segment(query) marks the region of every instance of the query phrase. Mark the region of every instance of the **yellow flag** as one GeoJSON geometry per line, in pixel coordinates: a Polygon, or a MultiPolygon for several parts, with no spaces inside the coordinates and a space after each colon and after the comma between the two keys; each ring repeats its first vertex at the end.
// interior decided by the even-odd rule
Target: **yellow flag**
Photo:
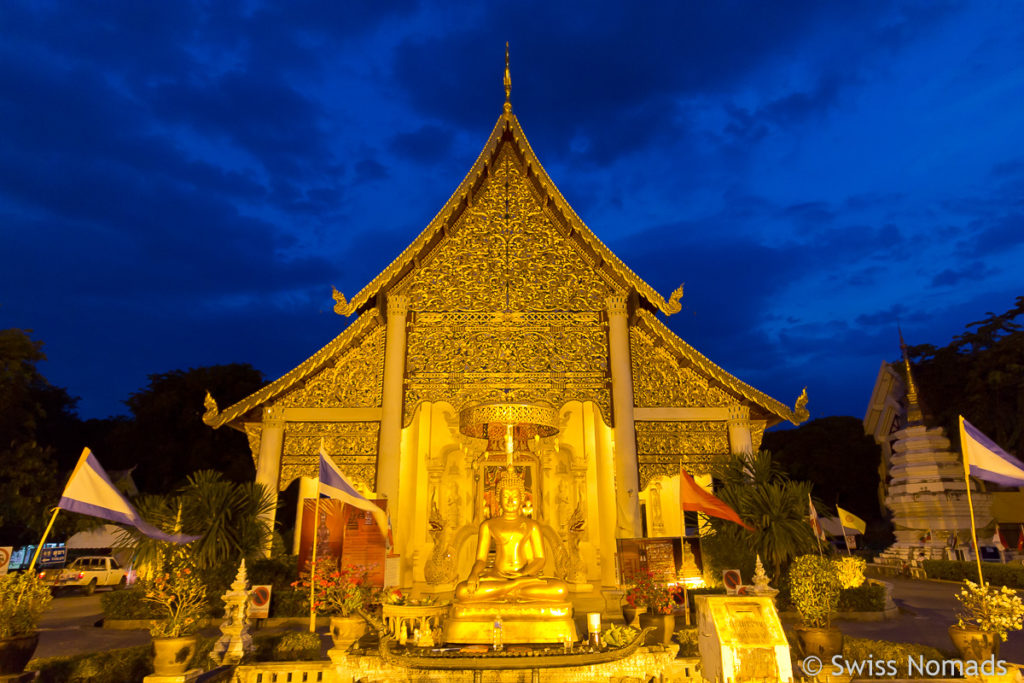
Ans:
{"type": "Polygon", "coordinates": [[[837,506],[837,511],[841,525],[846,528],[854,529],[863,534],[866,530],[866,524],[863,520],[849,512],[837,506]]]}

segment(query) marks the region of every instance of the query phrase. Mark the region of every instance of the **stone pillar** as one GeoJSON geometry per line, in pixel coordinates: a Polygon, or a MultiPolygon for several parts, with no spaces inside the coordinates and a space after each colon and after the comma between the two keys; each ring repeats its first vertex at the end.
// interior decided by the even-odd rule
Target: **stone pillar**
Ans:
{"type": "MultiPolygon", "coordinates": [[[[284,427],[284,422],[282,410],[268,407],[264,409],[260,442],[260,448],[257,464],[255,482],[265,486],[271,495],[274,505],[263,518],[272,530],[276,516],[276,507],[279,489],[279,480],[283,447],[284,427]]],[[[269,558],[271,546],[271,540],[269,536],[263,554],[269,558]]]]}
{"type": "Polygon", "coordinates": [[[730,451],[733,455],[748,454],[752,453],[752,441],[750,429],[750,411],[748,406],[735,405],[728,408],[728,427],[730,451]]]}
{"type": "Polygon", "coordinates": [[[387,307],[386,338],[382,398],[382,410],[378,448],[376,492],[388,498],[388,509],[393,518],[397,513],[399,501],[399,479],[406,343],[406,325],[409,299],[406,295],[394,294],[388,296],[387,307]]]}
{"type": "Polygon", "coordinates": [[[615,469],[617,494],[618,526],[621,534],[627,537],[639,537],[643,534],[640,514],[638,466],[633,408],[634,404],[628,329],[626,296],[614,295],[607,298],[610,367],[612,382],[612,402],[615,437],[615,469]]]}
{"type": "Polygon", "coordinates": [[[315,500],[317,496],[317,478],[304,476],[299,479],[299,488],[296,515],[295,530],[292,554],[298,556],[300,547],[304,507],[304,502],[307,498],[315,500]]]}

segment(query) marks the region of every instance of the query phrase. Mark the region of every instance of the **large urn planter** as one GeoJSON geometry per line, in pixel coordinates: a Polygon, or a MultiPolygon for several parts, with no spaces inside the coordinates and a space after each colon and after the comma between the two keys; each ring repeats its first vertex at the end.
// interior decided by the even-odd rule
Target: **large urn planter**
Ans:
{"type": "Polygon", "coordinates": [[[627,626],[637,627],[636,620],[638,615],[646,611],[646,607],[634,607],[624,603],[621,607],[624,621],[627,626]]]}
{"type": "Polygon", "coordinates": [[[32,657],[38,643],[39,635],[37,631],[32,633],[5,638],[0,638],[0,676],[14,675],[22,673],[28,662],[32,657]]]}
{"type": "Polygon", "coordinates": [[[367,623],[362,617],[357,616],[353,617],[330,617],[330,633],[335,649],[347,649],[364,635],[367,629],[367,623]]]}
{"type": "Polygon", "coordinates": [[[197,635],[170,638],[153,638],[154,654],[154,674],[170,676],[184,674],[196,651],[197,643],[197,635]]]}
{"type": "Polygon", "coordinates": [[[646,611],[637,615],[640,629],[649,627],[653,627],[654,631],[650,632],[646,637],[645,644],[651,645],[656,644],[668,645],[672,643],[672,638],[675,628],[675,614],[666,614],[648,613],[646,611]]]}
{"type": "Polygon", "coordinates": [[[834,656],[842,653],[843,643],[843,633],[837,628],[813,628],[800,626],[794,628],[801,652],[805,656],[815,655],[824,661],[828,661],[834,656]]]}
{"type": "Polygon", "coordinates": [[[952,641],[959,652],[963,660],[983,661],[991,657],[998,657],[1000,645],[1000,639],[998,634],[974,629],[966,629],[953,625],[948,628],[948,632],[952,641]]]}

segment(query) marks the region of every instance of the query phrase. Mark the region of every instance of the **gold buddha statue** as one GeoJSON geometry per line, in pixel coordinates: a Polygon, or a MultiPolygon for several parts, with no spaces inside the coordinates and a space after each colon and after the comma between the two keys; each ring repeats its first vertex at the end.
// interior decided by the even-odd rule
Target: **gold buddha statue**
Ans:
{"type": "Polygon", "coordinates": [[[539,575],[545,563],[540,525],[521,513],[526,492],[524,480],[508,468],[497,482],[496,491],[501,510],[500,515],[483,521],[479,528],[476,558],[467,580],[456,585],[451,615],[446,623],[446,641],[457,643],[491,643],[493,621],[500,618],[503,624],[503,638],[505,643],[560,643],[577,638],[572,618],[572,606],[568,599],[568,586],[563,580],[539,575]],[[493,567],[488,568],[487,563],[492,541],[496,549],[493,567]]]}
{"type": "Polygon", "coordinates": [[[525,602],[538,601],[545,602],[564,601],[568,593],[568,585],[559,579],[540,577],[545,561],[538,522],[522,515],[522,509],[525,496],[525,482],[512,471],[507,469],[497,483],[497,496],[501,510],[500,516],[483,521],[479,527],[476,559],[467,580],[456,586],[455,599],[458,603],[505,601],[525,602]],[[492,539],[496,549],[493,568],[486,568],[492,539]]]}

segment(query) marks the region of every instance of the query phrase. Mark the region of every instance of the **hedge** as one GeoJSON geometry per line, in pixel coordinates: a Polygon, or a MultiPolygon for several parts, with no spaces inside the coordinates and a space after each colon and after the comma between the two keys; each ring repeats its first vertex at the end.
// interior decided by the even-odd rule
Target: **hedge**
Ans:
{"type": "MultiPolygon", "coordinates": [[[[945,560],[924,560],[923,565],[928,578],[961,581],[965,579],[978,582],[977,564],[973,562],[964,562],[945,560]]],[[[1024,566],[982,562],[982,569],[983,575],[986,582],[996,586],[1006,586],[1012,588],[1024,588],[1024,566]]]]}
{"type": "MultiPolygon", "coordinates": [[[[152,672],[152,644],[146,644],[122,649],[60,657],[38,658],[29,662],[27,670],[40,672],[35,683],[124,683],[141,680],[152,672]]],[[[269,634],[254,634],[254,658],[258,661],[316,661],[322,659],[322,636],[307,632],[286,632],[269,634]]],[[[209,655],[215,643],[216,638],[200,638],[191,666],[209,669],[214,667],[209,655]]]]}
{"type": "Polygon", "coordinates": [[[153,604],[143,600],[144,592],[137,583],[125,590],[108,592],[101,594],[100,599],[101,608],[105,619],[154,619],[153,604]]]}
{"type": "MultiPolygon", "coordinates": [[[[925,661],[942,661],[950,658],[935,648],[919,644],[872,640],[844,636],[843,655],[844,662],[874,662],[875,670],[865,671],[852,677],[856,679],[887,678],[908,678],[908,659],[913,657],[916,663],[922,656],[925,661]],[[892,674],[887,664],[883,666],[883,662],[896,661],[896,671],[892,674]]],[[[827,662],[822,675],[833,673],[827,662]]],[[[853,672],[842,672],[847,675],[853,672]]]]}
{"type": "Polygon", "coordinates": [[[886,593],[884,586],[866,582],[856,588],[840,590],[838,609],[841,613],[845,611],[866,612],[876,612],[884,610],[886,593]]]}

